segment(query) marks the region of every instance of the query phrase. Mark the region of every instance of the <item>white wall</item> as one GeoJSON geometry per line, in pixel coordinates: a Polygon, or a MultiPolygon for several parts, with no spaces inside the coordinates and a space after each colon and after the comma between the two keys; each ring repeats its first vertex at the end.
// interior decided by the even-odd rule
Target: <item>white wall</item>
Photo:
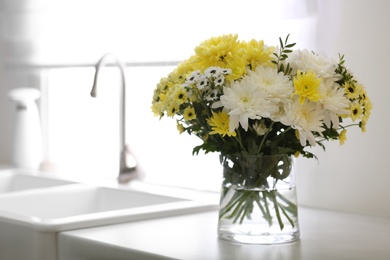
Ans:
{"type": "Polygon", "coordinates": [[[390,17],[387,12],[390,8],[390,1],[384,0],[319,0],[318,5],[318,20],[316,34],[316,50],[330,55],[345,54],[347,64],[365,85],[373,104],[372,115],[367,126],[367,131],[364,135],[357,129],[348,131],[346,144],[342,147],[337,143],[333,143],[327,146],[326,152],[322,152],[319,148],[314,149],[318,151],[319,163],[303,159],[299,160],[298,171],[299,198],[302,204],[346,211],[362,212],[368,214],[390,216],[390,176],[388,167],[390,140],[388,133],[390,126],[388,111],[390,111],[390,84],[387,78],[390,70],[389,48],[390,34],[388,27],[390,23],[390,17]]]}

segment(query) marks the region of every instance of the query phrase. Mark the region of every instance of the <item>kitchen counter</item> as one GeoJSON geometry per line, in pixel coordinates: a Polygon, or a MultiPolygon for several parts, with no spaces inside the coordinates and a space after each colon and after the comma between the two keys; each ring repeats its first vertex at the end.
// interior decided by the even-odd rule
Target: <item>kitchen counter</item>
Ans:
{"type": "Polygon", "coordinates": [[[368,216],[314,209],[301,207],[299,211],[299,218],[301,234],[300,240],[292,243],[275,245],[244,245],[232,243],[218,239],[216,232],[218,213],[214,211],[121,224],[64,232],[59,234],[59,260],[65,260],[90,260],[158,259],[192,259],[196,260],[239,259],[262,259],[269,260],[278,259],[336,260],[340,259],[363,260],[383,260],[390,259],[390,218],[368,216]]]}

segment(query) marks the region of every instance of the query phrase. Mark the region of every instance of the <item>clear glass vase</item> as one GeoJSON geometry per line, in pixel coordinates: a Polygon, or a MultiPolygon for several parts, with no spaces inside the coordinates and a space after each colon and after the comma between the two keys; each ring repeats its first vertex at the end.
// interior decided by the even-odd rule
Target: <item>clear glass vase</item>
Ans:
{"type": "Polygon", "coordinates": [[[234,155],[227,155],[220,158],[223,166],[223,181],[221,189],[221,193],[218,228],[218,235],[222,239],[240,243],[253,244],[272,244],[292,242],[299,238],[298,214],[293,157],[285,155],[251,155],[238,154],[234,155]]]}

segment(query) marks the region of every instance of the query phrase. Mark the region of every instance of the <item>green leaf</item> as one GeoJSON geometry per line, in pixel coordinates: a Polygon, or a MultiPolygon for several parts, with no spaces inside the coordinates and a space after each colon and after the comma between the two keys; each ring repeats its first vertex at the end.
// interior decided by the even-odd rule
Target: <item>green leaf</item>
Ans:
{"type": "Polygon", "coordinates": [[[285,46],[287,48],[291,48],[295,46],[296,44],[297,43],[292,43],[285,46]]]}
{"type": "Polygon", "coordinates": [[[287,44],[289,36],[291,35],[289,33],[286,37],[285,42],[285,44],[287,44]]]}

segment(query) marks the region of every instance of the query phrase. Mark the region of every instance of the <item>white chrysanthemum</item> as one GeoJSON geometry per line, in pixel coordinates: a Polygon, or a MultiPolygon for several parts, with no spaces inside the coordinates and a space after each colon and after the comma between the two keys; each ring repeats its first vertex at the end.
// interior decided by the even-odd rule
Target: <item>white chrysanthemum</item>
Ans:
{"type": "Polygon", "coordinates": [[[338,84],[331,80],[326,80],[321,84],[320,89],[322,97],[320,101],[322,103],[324,110],[324,117],[325,115],[324,121],[325,125],[329,128],[331,127],[331,123],[333,124],[333,128],[337,129],[339,126],[339,115],[347,114],[349,113],[348,108],[350,105],[350,101],[345,95],[344,89],[338,87],[338,84]]]}
{"type": "Polygon", "coordinates": [[[284,103],[288,102],[294,90],[293,84],[291,80],[281,72],[279,73],[275,68],[259,66],[255,71],[249,71],[247,75],[243,80],[247,80],[247,84],[252,84],[257,85],[260,89],[266,93],[267,97],[271,102],[274,107],[271,111],[275,111],[271,114],[270,118],[275,121],[280,121],[280,119],[284,114],[284,103]]]}
{"type": "Polygon", "coordinates": [[[276,102],[282,102],[290,98],[294,90],[293,84],[291,80],[281,72],[279,73],[275,68],[259,66],[255,71],[248,71],[248,75],[243,79],[248,81],[247,85],[248,84],[253,84],[257,85],[266,92],[269,98],[276,102]]]}
{"type": "Polygon", "coordinates": [[[291,53],[289,55],[285,62],[290,64],[290,67],[293,68],[292,74],[295,74],[299,70],[307,72],[311,70],[319,77],[326,79],[333,79],[337,80],[340,79],[340,75],[336,74],[335,71],[337,65],[337,61],[326,56],[320,54],[316,54],[305,49],[301,50],[295,50],[291,53]]]}
{"type": "Polygon", "coordinates": [[[310,141],[309,142],[311,146],[315,146],[316,142],[313,132],[323,133],[321,132],[325,130],[322,127],[324,116],[322,112],[321,106],[318,102],[314,103],[306,100],[302,105],[298,99],[294,99],[286,105],[286,109],[285,109],[287,117],[283,118],[282,123],[295,129],[298,130],[300,142],[302,146],[306,146],[306,141],[310,141]]]}
{"type": "Polygon", "coordinates": [[[226,111],[228,112],[230,121],[229,129],[231,133],[241,125],[246,131],[248,128],[248,119],[260,119],[263,117],[270,117],[271,113],[274,112],[274,107],[271,103],[267,98],[264,92],[256,86],[252,84],[246,84],[245,85],[246,81],[239,82],[235,82],[229,87],[223,87],[223,94],[220,98],[220,102],[214,103],[213,107],[223,106],[226,111]]]}

